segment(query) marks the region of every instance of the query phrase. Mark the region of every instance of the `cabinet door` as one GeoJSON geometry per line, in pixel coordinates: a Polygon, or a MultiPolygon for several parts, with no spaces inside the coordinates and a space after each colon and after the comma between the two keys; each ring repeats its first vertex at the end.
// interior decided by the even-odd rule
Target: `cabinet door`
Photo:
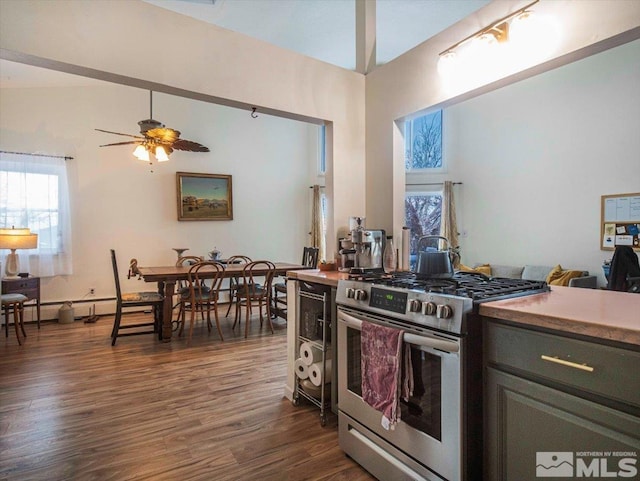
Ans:
{"type": "Polygon", "coordinates": [[[627,475],[640,468],[637,457],[640,451],[640,419],[633,416],[491,368],[487,368],[485,406],[485,455],[486,479],[492,481],[533,481],[552,478],[553,469],[565,469],[564,475],[557,479],[566,479],[566,469],[572,470],[571,478],[576,477],[576,470],[586,468],[582,477],[600,478],[618,476],[620,460],[628,459],[621,453],[631,453],[632,462],[622,461],[636,466],[627,475]],[[538,462],[542,465],[540,472],[536,472],[538,462]]]}

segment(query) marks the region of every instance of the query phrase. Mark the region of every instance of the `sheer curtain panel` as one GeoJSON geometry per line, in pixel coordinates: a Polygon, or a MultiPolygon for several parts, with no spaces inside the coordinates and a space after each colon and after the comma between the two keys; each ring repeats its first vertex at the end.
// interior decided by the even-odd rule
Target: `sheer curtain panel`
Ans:
{"type": "MultiPolygon", "coordinates": [[[[0,153],[0,227],[29,227],[33,233],[38,234],[38,248],[19,252],[21,269],[35,276],[46,277],[72,274],[71,231],[66,160],[62,158],[49,156],[12,153],[0,153]]],[[[3,249],[0,254],[4,258],[9,251],[3,249]]]]}
{"type": "Polygon", "coordinates": [[[444,184],[442,208],[441,235],[449,240],[450,246],[455,255],[453,261],[455,268],[459,265],[460,261],[459,250],[458,229],[457,225],[455,201],[453,191],[453,183],[450,181],[445,181],[444,184]]]}
{"type": "Polygon", "coordinates": [[[311,235],[311,246],[319,249],[319,259],[324,260],[326,259],[324,238],[323,231],[324,231],[322,211],[322,202],[320,189],[320,185],[314,185],[313,188],[312,213],[312,219],[310,235],[311,235]]]}

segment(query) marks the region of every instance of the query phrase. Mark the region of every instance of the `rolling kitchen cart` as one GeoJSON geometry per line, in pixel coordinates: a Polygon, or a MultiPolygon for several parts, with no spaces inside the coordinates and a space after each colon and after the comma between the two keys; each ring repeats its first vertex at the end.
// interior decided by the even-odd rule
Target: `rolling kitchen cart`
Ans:
{"type": "Polygon", "coordinates": [[[321,373],[320,385],[315,387],[309,378],[301,379],[296,371],[293,399],[294,405],[299,405],[301,397],[320,408],[320,422],[322,426],[326,426],[326,411],[331,405],[330,373],[331,367],[331,359],[329,355],[331,343],[331,310],[329,304],[330,291],[315,285],[299,282],[298,287],[297,334],[297,351],[300,355],[301,346],[306,343],[320,352],[320,360],[316,361],[316,367],[320,367],[321,373]]]}

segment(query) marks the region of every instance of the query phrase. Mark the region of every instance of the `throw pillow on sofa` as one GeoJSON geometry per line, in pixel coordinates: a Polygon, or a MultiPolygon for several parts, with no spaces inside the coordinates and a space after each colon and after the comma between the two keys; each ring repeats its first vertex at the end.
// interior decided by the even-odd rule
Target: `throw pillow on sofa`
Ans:
{"type": "Polygon", "coordinates": [[[491,276],[492,274],[492,270],[490,265],[489,264],[485,264],[476,266],[473,268],[466,266],[462,264],[459,264],[458,269],[460,271],[465,272],[469,272],[473,273],[475,272],[483,274],[487,276],[491,276]]]}
{"type": "Polygon", "coordinates": [[[573,270],[563,270],[560,265],[556,265],[549,273],[546,280],[547,284],[553,285],[568,286],[570,280],[574,278],[583,276],[583,271],[573,270]]]}

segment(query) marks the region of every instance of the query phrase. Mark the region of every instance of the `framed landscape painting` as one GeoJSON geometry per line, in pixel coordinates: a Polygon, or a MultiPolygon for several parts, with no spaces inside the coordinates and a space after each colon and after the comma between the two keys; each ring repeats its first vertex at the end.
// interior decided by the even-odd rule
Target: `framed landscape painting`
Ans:
{"type": "Polygon", "coordinates": [[[178,221],[233,220],[232,200],[232,176],[228,175],[176,172],[177,187],[178,221]]]}

